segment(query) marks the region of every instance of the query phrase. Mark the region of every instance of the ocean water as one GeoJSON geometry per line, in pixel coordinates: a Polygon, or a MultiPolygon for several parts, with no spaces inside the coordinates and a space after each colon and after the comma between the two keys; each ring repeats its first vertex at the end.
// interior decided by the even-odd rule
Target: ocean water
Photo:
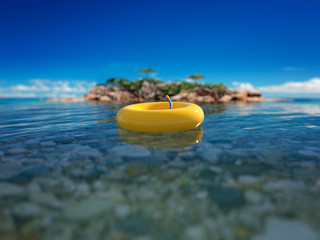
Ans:
{"type": "Polygon", "coordinates": [[[115,105],[92,102],[50,102],[36,99],[28,100],[2,100],[0,107],[0,239],[133,239],[137,240],[204,239],[242,239],[265,240],[269,239],[312,240],[320,239],[320,100],[302,99],[283,102],[266,102],[250,104],[210,105],[201,105],[205,113],[205,119],[201,127],[191,131],[171,133],[141,133],[117,128],[116,114],[123,105],[115,105]]]}

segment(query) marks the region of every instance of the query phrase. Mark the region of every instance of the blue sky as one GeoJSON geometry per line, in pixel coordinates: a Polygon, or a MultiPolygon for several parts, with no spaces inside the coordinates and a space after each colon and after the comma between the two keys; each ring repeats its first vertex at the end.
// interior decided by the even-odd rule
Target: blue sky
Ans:
{"type": "Polygon", "coordinates": [[[102,1],[38,0],[3,0],[0,9],[0,96],[81,96],[95,83],[100,83],[111,77],[123,77],[133,80],[141,76],[137,70],[143,67],[150,67],[158,70],[156,77],[166,81],[176,81],[185,79],[189,74],[200,73],[205,75],[204,82],[221,82],[232,88],[255,89],[263,92],[265,96],[320,96],[320,27],[319,1],[279,1],[193,0],[170,0],[135,1],[109,0],[102,1]]]}

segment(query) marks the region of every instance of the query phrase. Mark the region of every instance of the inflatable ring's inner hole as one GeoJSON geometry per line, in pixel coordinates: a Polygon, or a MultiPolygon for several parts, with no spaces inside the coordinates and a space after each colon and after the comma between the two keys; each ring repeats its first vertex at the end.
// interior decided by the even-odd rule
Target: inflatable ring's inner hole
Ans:
{"type": "MultiPolygon", "coordinates": [[[[160,102],[161,103],[147,104],[138,104],[135,106],[133,106],[134,109],[139,110],[168,110],[169,108],[169,103],[167,102],[162,103],[160,102]]],[[[175,109],[184,108],[188,106],[188,104],[182,103],[173,103],[173,105],[172,109],[175,109]]]]}

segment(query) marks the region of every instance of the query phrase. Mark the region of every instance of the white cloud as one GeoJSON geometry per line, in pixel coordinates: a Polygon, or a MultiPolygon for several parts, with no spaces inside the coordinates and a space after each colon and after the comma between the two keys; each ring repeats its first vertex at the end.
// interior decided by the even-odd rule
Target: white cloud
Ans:
{"type": "Polygon", "coordinates": [[[33,85],[29,86],[20,84],[15,86],[10,87],[10,90],[15,91],[30,91],[39,92],[50,91],[50,88],[44,85],[43,86],[35,85],[33,85]]]}
{"type": "Polygon", "coordinates": [[[18,85],[11,87],[10,90],[15,91],[30,91],[31,90],[29,86],[21,85],[18,85]]]}
{"type": "Polygon", "coordinates": [[[240,90],[251,91],[255,91],[255,90],[252,84],[251,83],[247,83],[233,82],[232,85],[236,87],[236,88],[240,90]]]}
{"type": "Polygon", "coordinates": [[[77,96],[81,96],[90,90],[94,86],[96,85],[96,82],[89,82],[80,80],[74,81],[62,80],[56,81],[48,79],[29,79],[30,84],[20,84],[0,89],[0,96],[9,97],[61,97],[70,96],[74,97],[77,96]]]}
{"type": "Polygon", "coordinates": [[[7,97],[12,98],[10,97],[14,98],[12,97],[21,98],[31,98],[36,97],[36,94],[33,92],[17,92],[11,91],[13,92],[9,92],[6,90],[0,90],[0,97],[7,97]]]}
{"type": "Polygon", "coordinates": [[[260,91],[258,92],[273,93],[312,93],[312,94],[316,93],[320,93],[320,78],[313,78],[306,81],[297,82],[293,81],[290,81],[283,84],[277,85],[265,86],[259,87],[255,87],[250,83],[243,83],[235,82],[232,84],[238,88],[238,89],[243,90],[260,91]]]}
{"type": "Polygon", "coordinates": [[[291,81],[280,85],[276,85],[259,87],[258,86],[257,90],[263,92],[283,93],[320,93],[320,78],[313,78],[311,79],[306,81],[298,82],[291,81]]]}

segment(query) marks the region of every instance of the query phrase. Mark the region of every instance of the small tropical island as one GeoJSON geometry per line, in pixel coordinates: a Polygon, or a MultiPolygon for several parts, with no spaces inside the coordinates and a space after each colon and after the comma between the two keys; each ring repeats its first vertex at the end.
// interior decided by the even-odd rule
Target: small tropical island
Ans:
{"type": "Polygon", "coordinates": [[[125,78],[116,77],[107,79],[105,83],[99,83],[85,95],[81,98],[59,98],[49,99],[52,101],[97,101],[115,103],[146,102],[155,101],[166,101],[166,95],[169,95],[173,101],[186,101],[198,103],[217,103],[242,102],[256,102],[270,100],[262,97],[261,93],[255,91],[233,90],[229,89],[222,83],[199,83],[199,79],[203,79],[205,75],[199,74],[194,74],[187,77],[185,81],[169,82],[165,82],[159,79],[154,78],[149,76],[157,71],[151,68],[143,68],[138,71],[144,74],[145,76],[134,81],[130,81],[125,78]]]}

